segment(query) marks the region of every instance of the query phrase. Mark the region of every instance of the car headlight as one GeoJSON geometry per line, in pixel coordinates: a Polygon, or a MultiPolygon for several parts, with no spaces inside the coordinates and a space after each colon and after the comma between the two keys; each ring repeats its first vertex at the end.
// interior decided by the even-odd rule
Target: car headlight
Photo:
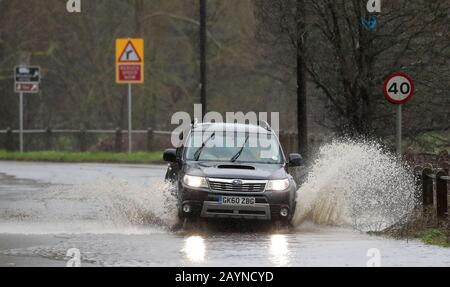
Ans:
{"type": "Polygon", "coordinates": [[[184,184],[190,187],[197,188],[208,188],[208,184],[206,178],[202,177],[195,176],[185,175],[183,179],[184,184]]]}
{"type": "Polygon", "coordinates": [[[273,191],[283,191],[289,188],[290,184],[290,183],[289,179],[285,179],[281,180],[271,180],[268,182],[266,190],[273,191]]]}

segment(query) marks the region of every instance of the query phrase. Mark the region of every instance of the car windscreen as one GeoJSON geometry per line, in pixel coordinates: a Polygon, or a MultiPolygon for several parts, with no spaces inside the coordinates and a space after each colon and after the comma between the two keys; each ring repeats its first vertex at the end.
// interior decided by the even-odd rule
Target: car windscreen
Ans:
{"type": "Polygon", "coordinates": [[[213,131],[205,131],[201,132],[192,132],[186,144],[185,159],[192,161],[209,161],[226,162],[249,163],[258,163],[283,164],[284,160],[278,141],[273,134],[263,133],[233,132],[213,131]]]}

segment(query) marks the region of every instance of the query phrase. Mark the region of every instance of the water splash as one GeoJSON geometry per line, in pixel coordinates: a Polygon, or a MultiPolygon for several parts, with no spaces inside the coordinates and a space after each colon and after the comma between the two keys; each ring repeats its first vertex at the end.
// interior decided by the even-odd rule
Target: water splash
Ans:
{"type": "Polygon", "coordinates": [[[414,195],[416,189],[414,177],[409,168],[399,161],[396,156],[384,150],[380,144],[367,141],[343,140],[337,140],[322,147],[305,182],[298,191],[296,212],[293,219],[294,225],[299,225],[308,220],[318,224],[333,225],[346,225],[362,231],[378,231],[396,224],[400,224],[408,219],[416,204],[414,195]]]}
{"type": "Polygon", "coordinates": [[[113,177],[108,176],[95,179],[91,182],[72,186],[55,186],[45,190],[37,191],[20,202],[20,206],[12,206],[12,210],[27,210],[27,216],[18,216],[14,214],[10,216],[6,213],[1,216],[0,229],[1,233],[30,234],[144,234],[163,232],[169,229],[177,223],[176,208],[176,200],[173,194],[173,187],[162,180],[146,180],[131,182],[113,177]]]}

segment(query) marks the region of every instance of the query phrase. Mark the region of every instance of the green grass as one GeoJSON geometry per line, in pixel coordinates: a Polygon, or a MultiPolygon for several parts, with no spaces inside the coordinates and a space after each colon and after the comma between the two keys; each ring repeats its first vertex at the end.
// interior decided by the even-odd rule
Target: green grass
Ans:
{"type": "Polygon", "coordinates": [[[102,163],[138,163],[142,164],[155,163],[162,163],[162,152],[139,152],[130,154],[126,153],[96,152],[62,152],[54,151],[26,152],[22,153],[18,152],[9,152],[0,150],[0,160],[13,161],[32,161],[55,162],[64,162],[79,163],[83,162],[102,163]]]}
{"type": "Polygon", "coordinates": [[[418,238],[422,240],[425,243],[431,245],[435,245],[445,247],[450,247],[450,240],[442,230],[438,229],[428,229],[424,231],[423,231],[418,234],[418,238]]]}

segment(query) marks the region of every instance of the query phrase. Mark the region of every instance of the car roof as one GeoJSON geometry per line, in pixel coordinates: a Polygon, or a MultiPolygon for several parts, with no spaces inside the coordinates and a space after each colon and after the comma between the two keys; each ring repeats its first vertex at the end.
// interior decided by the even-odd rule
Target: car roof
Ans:
{"type": "Polygon", "coordinates": [[[203,131],[221,131],[219,132],[226,131],[245,132],[254,133],[267,134],[271,134],[271,131],[263,127],[249,124],[227,123],[197,123],[192,129],[192,131],[196,132],[203,131]]]}

